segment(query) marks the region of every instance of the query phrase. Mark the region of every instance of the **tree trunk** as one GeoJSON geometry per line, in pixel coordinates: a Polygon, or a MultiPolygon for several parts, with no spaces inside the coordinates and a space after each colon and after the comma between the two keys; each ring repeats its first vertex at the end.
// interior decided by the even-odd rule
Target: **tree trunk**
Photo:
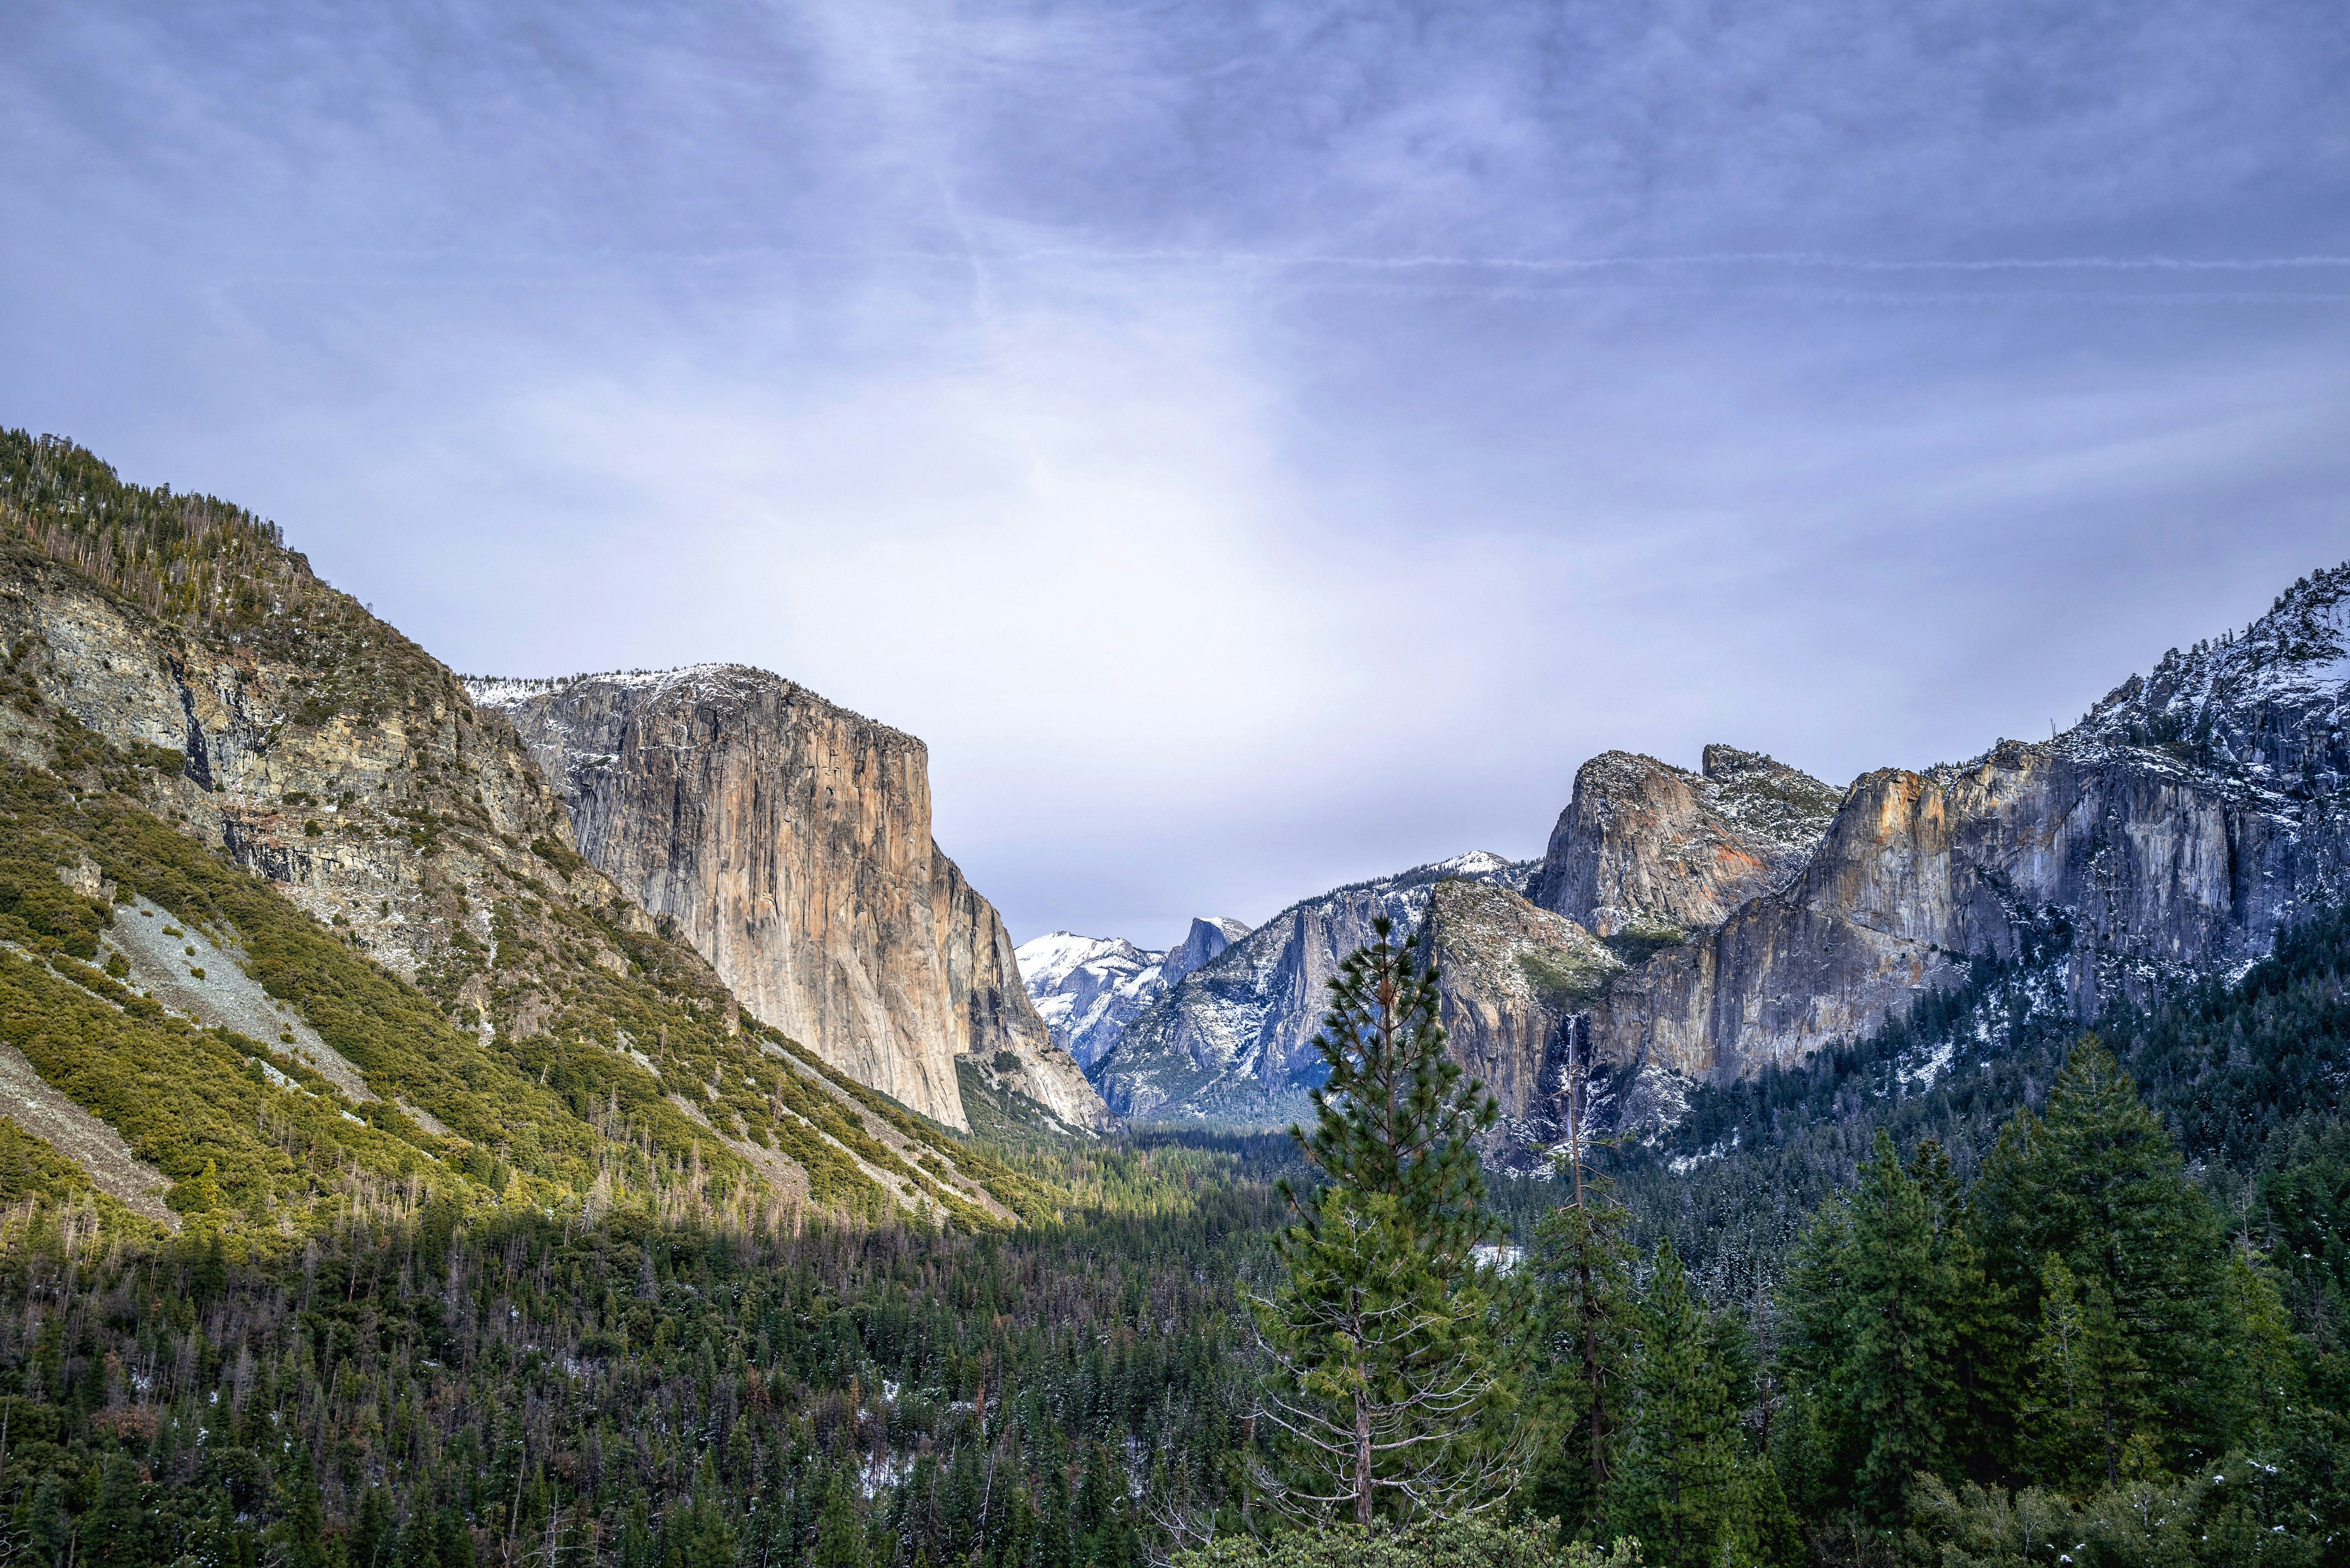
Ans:
{"type": "Polygon", "coordinates": [[[1356,1522],[1367,1530],[1373,1521],[1372,1443],[1369,1404],[1359,1388],[1355,1395],[1356,1491],[1356,1522]]]}

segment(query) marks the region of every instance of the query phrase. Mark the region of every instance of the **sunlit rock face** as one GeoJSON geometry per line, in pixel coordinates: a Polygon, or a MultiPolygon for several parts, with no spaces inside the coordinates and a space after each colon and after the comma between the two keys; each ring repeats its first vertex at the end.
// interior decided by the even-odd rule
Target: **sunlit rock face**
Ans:
{"type": "Polygon", "coordinates": [[[1615,751],[1593,758],[1578,771],[1572,798],[1554,830],[1544,859],[1528,891],[1532,900],[1607,936],[1627,930],[1681,931],[1717,925],[1749,899],[1783,888],[1800,873],[1835,818],[1843,791],[1767,757],[1721,745],[1708,745],[1697,774],[1645,756],[1615,751]]]}
{"type": "Polygon", "coordinates": [[[556,682],[475,681],[473,701],[511,715],[533,759],[567,805],[580,853],[708,958],[746,1007],[863,1082],[948,1126],[966,1127],[956,1070],[959,1056],[1076,1128],[1104,1125],[1102,1104],[1067,1053],[1055,1045],[1022,985],[1011,940],[996,912],[933,842],[926,750],[919,740],[851,712],[776,676],[738,665],[714,665],[656,673],[608,674],[556,682]]]}

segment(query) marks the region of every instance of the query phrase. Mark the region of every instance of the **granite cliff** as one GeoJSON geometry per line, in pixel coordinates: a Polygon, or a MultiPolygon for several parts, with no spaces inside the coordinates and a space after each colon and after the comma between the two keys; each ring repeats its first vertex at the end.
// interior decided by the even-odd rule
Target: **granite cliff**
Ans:
{"type": "Polygon", "coordinates": [[[1584,764],[1527,895],[1534,903],[1569,917],[1604,937],[1625,933],[1667,942],[1693,929],[1716,926],[1743,903],[1787,886],[1801,871],[1835,816],[1843,792],[1771,758],[1721,745],[1708,745],[1697,774],[1634,753],[1608,752],[1584,764]]]}
{"type": "MultiPolygon", "coordinates": [[[[2339,790],[2350,760],[2342,730],[2350,667],[2350,568],[2303,578],[2251,627],[2168,654],[2153,672],[2127,680],[2072,729],[2046,742],[2003,741],[1966,763],[1869,773],[1851,784],[1825,833],[1785,885],[1760,889],[1707,925],[1697,879],[1664,895],[1621,900],[1685,924],[1686,940],[1655,952],[1594,1002],[1589,1022],[1597,1053],[1627,1072],[1725,1080],[1798,1061],[1827,1043],[1866,1030],[1929,988],[1953,983],[1975,957],[2045,961],[2054,989],[2083,1017],[2110,995],[2145,996],[2186,975],[2231,967],[2267,951],[2280,930],[2341,892],[2349,845],[2339,790]]],[[[1630,814],[1596,805],[1569,811],[1536,884],[1573,912],[1589,867],[1617,865],[1615,888],[1670,887],[1673,835],[1607,844],[1604,826],[1630,814]]]]}
{"type": "Polygon", "coordinates": [[[656,673],[610,674],[554,681],[470,680],[473,702],[508,716],[567,813],[579,852],[655,919],[702,954],[743,1003],[854,1077],[948,1126],[966,1127],[958,1065],[1032,1101],[1069,1127],[1092,1131],[1106,1121],[1099,1098],[1031,1004],[1002,919],[933,842],[926,750],[920,742],[763,671],[723,663],[656,673]]]}
{"type": "Polygon", "coordinates": [[[1422,934],[1440,970],[1440,1015],[1451,1056],[1494,1096],[1503,1116],[1486,1151],[1497,1164],[1523,1165],[1530,1152],[1556,1143],[1566,1133],[1565,1096],[1569,1052],[1581,1046],[1572,1024],[1627,966],[1584,926],[1498,884],[1449,878],[1433,888],[1422,918],[1422,934]]]}
{"type": "Polygon", "coordinates": [[[1321,1079],[1321,1064],[1312,1044],[1326,1007],[1327,981],[1348,952],[1372,940],[1372,921],[1384,915],[1402,935],[1415,929],[1439,884],[1454,877],[1521,888],[1534,866],[1479,851],[1383,878],[1342,887],[1280,912],[1186,977],[1128,1025],[1093,1075],[1112,1110],[1136,1119],[1203,1119],[1245,1126],[1283,1125],[1310,1112],[1305,1093],[1321,1079]]]}

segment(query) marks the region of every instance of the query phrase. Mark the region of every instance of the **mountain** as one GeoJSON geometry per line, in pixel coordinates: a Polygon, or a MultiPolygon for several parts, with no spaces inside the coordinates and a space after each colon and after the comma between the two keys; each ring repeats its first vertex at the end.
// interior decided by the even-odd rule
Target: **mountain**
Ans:
{"type": "Polygon", "coordinates": [[[1028,993],[1059,1044],[1088,1071],[1110,1052],[1125,1026],[1169,988],[1248,933],[1248,925],[1232,918],[1194,918],[1183,941],[1165,952],[1141,950],[1123,939],[1083,937],[1063,929],[1034,940],[1015,950],[1019,970],[1028,993]]]}
{"type": "Polygon", "coordinates": [[[1566,1072],[1579,1038],[1566,1026],[1626,969],[1625,961],[1586,928],[1497,883],[1454,877],[1435,884],[1422,916],[1422,928],[1440,970],[1440,1021],[1446,1029],[1449,1054],[1494,1096],[1503,1117],[1484,1152],[1497,1165],[1523,1166],[1531,1154],[1566,1137],[1566,1072]]]}
{"type": "Polygon", "coordinates": [[[1784,888],[1803,868],[1835,817],[1844,792],[1772,759],[1722,745],[1707,745],[1698,774],[1634,753],[1609,752],[1584,764],[1527,895],[1535,903],[1575,920],[1600,934],[1668,944],[1695,929],[1717,925],[1747,900],[1784,888]]]}
{"type": "MultiPolygon", "coordinates": [[[[2184,980],[2240,966],[2267,953],[2279,932],[2342,895],[2349,845],[2340,791],[2350,756],[2342,726],[2350,683],[2350,566],[2303,577],[2251,627],[2168,653],[2153,671],[2126,680],[2069,731],[2045,742],[2002,741],[1966,763],[1871,772],[1856,781],[1794,877],[1656,951],[1611,984],[1588,1014],[1595,1051],[1620,1071],[1721,1083],[1803,1060],[1828,1044],[1868,1032],[1928,992],[1960,984],[1972,961],[2046,958],[2049,986],[2084,1020],[2113,999],[2145,1000],[2184,980]]],[[[1593,803],[1553,845],[1535,886],[1573,907],[1586,866],[1622,864],[1600,889],[1673,888],[1676,835],[1633,836],[1627,851],[1599,842],[1629,814],[1593,803]]],[[[1689,877],[1648,907],[1665,918],[1704,912],[1701,899],[1671,904],[1706,880],[1689,877]]]]}
{"type": "Polygon", "coordinates": [[[477,706],[507,715],[567,814],[582,856],[703,957],[747,1007],[855,1078],[952,1127],[968,1127],[958,1069],[1024,1098],[1066,1127],[1091,1132],[1107,1121],[1099,1098],[1029,1002],[1003,920],[932,839],[926,747],[918,739],[868,720],[765,671],[725,664],[543,681],[470,679],[466,689],[477,706]]]}
{"type": "Polygon", "coordinates": [[[1320,1063],[1311,1045],[1324,1012],[1326,981],[1347,953],[1372,939],[1372,921],[1381,915],[1392,919],[1400,936],[1415,929],[1438,884],[1453,877],[1521,889],[1536,867],[1483,852],[1474,852],[1385,877],[1342,887],[1284,910],[1182,979],[1126,1027],[1115,1045],[1092,1073],[1112,1111],[1138,1120],[1201,1119],[1243,1126],[1280,1125],[1306,1113],[1305,1091],[1320,1079],[1320,1063]]]}
{"type": "Polygon", "coordinates": [[[1288,909],[1142,1012],[1092,1071],[1111,1107],[1137,1118],[1279,1123],[1302,1110],[1323,980],[1381,911],[1408,925],[1427,919],[1447,969],[1443,1005],[1455,1054],[1502,1098],[1511,1137],[1491,1152],[1507,1164],[1557,1135],[1559,1074],[1569,1047],[1592,1053],[1594,1108],[1627,1128],[1671,1125],[1696,1085],[1736,1083],[1870,1033],[1987,961],[2039,966],[2034,983],[2077,1020],[2259,959],[2283,930],[2350,889],[2342,782],[2350,772],[2350,566],[2303,578],[2250,627],[2169,653],[2048,742],[2001,742],[1966,763],[1870,772],[1842,789],[1756,753],[1708,745],[1697,773],[1618,751],[1586,763],[1538,866],[1465,858],[1328,894],[1288,909]],[[1465,872],[1487,890],[1438,885],[1465,872]]]}
{"type": "Polygon", "coordinates": [[[903,1203],[980,1224],[1010,1215],[1024,1185],[966,1145],[847,1077],[739,1002],[712,969],[577,853],[568,817],[502,712],[475,707],[452,671],[316,576],[274,526],[224,501],[131,485],[71,442],[13,431],[0,434],[0,776],[10,823],[0,864],[0,1067],[26,1114],[131,1212],[265,1235],[298,1233],[340,1208],[435,1190],[457,1201],[583,1213],[631,1204],[679,1214],[730,1205],[892,1210],[903,1203]]]}

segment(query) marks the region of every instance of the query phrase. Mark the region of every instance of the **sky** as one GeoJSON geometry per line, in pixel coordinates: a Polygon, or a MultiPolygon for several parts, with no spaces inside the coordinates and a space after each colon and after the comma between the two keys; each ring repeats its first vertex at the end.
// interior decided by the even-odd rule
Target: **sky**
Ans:
{"type": "Polygon", "coordinates": [[[2350,10],[2336,0],[1670,0],[1426,5],[1265,3],[619,5],[579,0],[366,5],[18,0],[0,71],[0,424],[72,436],[136,481],[222,494],[277,521],[322,573],[463,672],[528,675],[731,659],[764,666],[929,743],[938,837],[1023,940],[1058,928],[1166,945],[1199,913],[1258,920],[1328,886],[1475,849],[1537,856],[1588,756],[1627,748],[1691,767],[1708,741],[1764,751],[1835,782],[2048,733],[2165,649],[2250,620],[2301,573],[2350,558],[2350,10]]]}

